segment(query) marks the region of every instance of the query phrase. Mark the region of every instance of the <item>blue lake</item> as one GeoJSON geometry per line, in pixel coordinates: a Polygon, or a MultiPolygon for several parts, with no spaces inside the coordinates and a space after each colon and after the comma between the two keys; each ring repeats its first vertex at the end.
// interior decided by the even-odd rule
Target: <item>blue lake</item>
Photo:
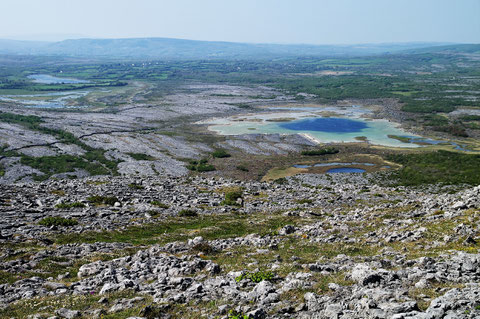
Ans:
{"type": "Polygon", "coordinates": [[[355,120],[343,118],[325,117],[321,117],[317,118],[310,118],[293,121],[279,124],[280,127],[291,130],[298,131],[311,131],[316,132],[339,133],[354,133],[356,132],[361,133],[364,129],[368,128],[368,124],[364,121],[355,120]]]}
{"type": "Polygon", "coordinates": [[[366,170],[357,168],[344,167],[340,167],[338,168],[333,168],[329,169],[326,173],[361,173],[366,172],[366,170]]]}
{"type": "Polygon", "coordinates": [[[319,163],[311,165],[305,164],[297,164],[293,165],[293,167],[298,168],[306,168],[317,167],[336,166],[345,166],[358,165],[371,166],[375,166],[375,164],[371,163],[363,163],[357,162],[343,163],[335,162],[331,162],[329,163],[319,163]]]}

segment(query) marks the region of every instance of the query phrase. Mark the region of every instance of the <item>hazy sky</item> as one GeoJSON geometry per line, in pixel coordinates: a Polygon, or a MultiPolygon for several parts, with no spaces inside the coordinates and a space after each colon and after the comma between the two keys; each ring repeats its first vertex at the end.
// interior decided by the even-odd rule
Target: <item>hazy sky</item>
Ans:
{"type": "Polygon", "coordinates": [[[126,37],[162,37],[243,42],[335,44],[421,41],[446,42],[480,43],[480,0],[0,0],[0,38],[37,39],[49,40],[73,37],[119,38],[126,37]]]}

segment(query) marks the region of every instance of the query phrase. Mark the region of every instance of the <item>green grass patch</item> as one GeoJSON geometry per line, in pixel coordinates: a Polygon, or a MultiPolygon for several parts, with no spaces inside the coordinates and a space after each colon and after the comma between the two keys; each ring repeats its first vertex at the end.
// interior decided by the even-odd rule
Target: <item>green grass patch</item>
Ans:
{"type": "Polygon", "coordinates": [[[397,154],[387,156],[387,159],[402,165],[402,168],[392,173],[392,176],[398,185],[412,186],[424,184],[433,184],[437,183],[450,184],[469,184],[476,185],[480,184],[480,155],[459,153],[440,150],[436,152],[411,154],[397,154]]]}
{"type": "MultiPolygon", "coordinates": [[[[90,295],[64,296],[52,296],[22,299],[17,302],[8,305],[7,307],[0,309],[0,318],[25,318],[38,313],[46,313],[53,317],[55,310],[61,308],[83,311],[90,309],[101,308],[106,311],[109,307],[113,306],[113,301],[122,298],[132,298],[138,295],[132,291],[125,291],[99,296],[98,292],[92,291],[90,295]],[[101,297],[107,297],[111,302],[107,304],[103,305],[98,302],[101,297]]],[[[120,312],[103,315],[100,318],[107,319],[119,319],[134,316],[138,316],[146,305],[151,303],[151,297],[143,296],[145,300],[134,307],[120,312]]]]}
{"type": "Polygon", "coordinates": [[[158,223],[147,224],[140,226],[132,226],[124,230],[118,231],[111,231],[89,232],[78,234],[60,234],[53,238],[55,242],[59,244],[76,243],[119,242],[130,243],[136,245],[161,244],[181,240],[186,240],[198,236],[202,236],[205,240],[210,240],[243,236],[253,233],[257,233],[261,235],[269,234],[288,224],[295,224],[295,217],[290,217],[278,215],[266,216],[261,214],[259,215],[212,215],[204,216],[200,215],[195,218],[169,218],[158,223]]]}
{"type": "Polygon", "coordinates": [[[246,272],[243,274],[235,278],[236,281],[239,282],[245,279],[251,280],[252,282],[257,283],[258,283],[265,280],[270,281],[274,279],[275,275],[273,272],[269,271],[258,271],[256,272],[246,272]]]}
{"type": "Polygon", "coordinates": [[[387,135],[388,138],[397,140],[404,143],[410,143],[411,138],[403,136],[393,135],[387,135]]]}

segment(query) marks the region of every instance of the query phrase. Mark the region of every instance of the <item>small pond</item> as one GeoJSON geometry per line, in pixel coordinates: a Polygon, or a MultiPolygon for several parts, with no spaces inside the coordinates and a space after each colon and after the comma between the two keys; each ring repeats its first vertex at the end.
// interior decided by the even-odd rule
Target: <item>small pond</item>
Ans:
{"type": "Polygon", "coordinates": [[[366,170],[358,168],[344,167],[339,167],[337,168],[333,168],[329,169],[326,173],[362,173],[366,172],[366,170]]]}
{"type": "Polygon", "coordinates": [[[305,168],[318,167],[337,166],[347,166],[358,165],[371,166],[375,166],[375,164],[371,163],[350,162],[344,163],[336,162],[333,162],[329,163],[319,163],[311,165],[305,164],[297,164],[293,165],[293,167],[298,168],[305,168]]]}
{"type": "Polygon", "coordinates": [[[60,83],[69,84],[73,84],[90,83],[90,81],[71,78],[61,78],[53,76],[46,74],[35,74],[37,75],[32,75],[28,76],[28,78],[34,80],[32,81],[36,83],[47,84],[62,84],[60,83]]]}

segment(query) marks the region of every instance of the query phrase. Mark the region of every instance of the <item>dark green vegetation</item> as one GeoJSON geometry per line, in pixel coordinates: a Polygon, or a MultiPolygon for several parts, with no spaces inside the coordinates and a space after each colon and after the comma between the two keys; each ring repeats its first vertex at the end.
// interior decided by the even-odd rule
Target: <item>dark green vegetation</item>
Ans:
{"type": "Polygon", "coordinates": [[[86,207],[85,204],[84,204],[80,202],[72,202],[70,203],[62,203],[55,205],[56,208],[63,209],[80,208],[82,208],[86,207]]]}
{"type": "Polygon", "coordinates": [[[228,313],[228,315],[227,319],[249,319],[249,316],[246,315],[242,313],[238,312],[234,310],[230,310],[228,313]]]}
{"type": "Polygon", "coordinates": [[[239,199],[242,199],[243,195],[243,191],[239,189],[234,189],[236,190],[227,191],[225,194],[225,198],[222,202],[223,205],[237,206],[241,206],[240,205],[238,202],[239,199]]]}
{"type": "Polygon", "coordinates": [[[138,190],[144,189],[144,186],[141,185],[136,183],[131,183],[128,185],[129,187],[130,188],[138,190]]]}
{"type": "Polygon", "coordinates": [[[392,135],[388,135],[389,138],[398,140],[404,143],[410,143],[411,139],[412,138],[402,136],[392,135]]]}
{"type": "Polygon", "coordinates": [[[339,150],[333,147],[325,147],[327,148],[311,150],[306,150],[301,152],[301,155],[308,156],[317,156],[331,154],[335,154],[339,152],[339,150]]]}
{"type": "Polygon", "coordinates": [[[454,136],[468,137],[466,130],[468,124],[464,123],[472,120],[462,120],[462,118],[450,120],[448,117],[436,114],[428,114],[423,116],[423,120],[422,123],[425,127],[429,127],[435,131],[445,132],[450,134],[454,136]]]}
{"type": "Polygon", "coordinates": [[[49,227],[54,226],[73,226],[78,224],[78,223],[75,219],[59,217],[47,217],[42,219],[39,223],[41,225],[49,227]]]}
{"type": "Polygon", "coordinates": [[[198,213],[196,211],[188,209],[182,209],[178,214],[179,217],[194,217],[198,216],[198,213]]]}
{"type": "Polygon", "coordinates": [[[208,164],[208,160],[207,159],[203,159],[199,161],[195,160],[191,160],[187,166],[187,170],[188,169],[192,171],[203,172],[214,171],[216,170],[214,166],[210,164],[208,164]]]}
{"type": "Polygon", "coordinates": [[[213,157],[216,158],[226,158],[231,157],[231,153],[230,155],[226,150],[222,149],[216,149],[212,154],[213,157]]]}
{"type": "Polygon", "coordinates": [[[152,156],[146,154],[140,153],[127,153],[129,156],[136,160],[141,160],[152,161],[156,159],[152,156]]]}
{"type": "Polygon", "coordinates": [[[247,166],[248,165],[246,165],[240,164],[242,165],[237,165],[236,168],[241,171],[245,172],[249,172],[249,170],[247,166]]]}
{"type": "Polygon", "coordinates": [[[95,195],[87,198],[88,201],[96,205],[108,205],[112,206],[117,202],[119,201],[117,197],[113,196],[101,196],[95,195]]]}
{"type": "Polygon", "coordinates": [[[93,163],[86,160],[84,158],[70,155],[47,156],[39,157],[34,157],[22,155],[21,158],[21,163],[23,164],[39,170],[45,174],[43,175],[39,175],[34,178],[39,181],[47,179],[54,174],[72,172],[76,169],[84,169],[92,175],[105,175],[110,174],[110,171],[102,165],[97,163],[93,163]]]}
{"type": "Polygon", "coordinates": [[[387,159],[400,164],[404,166],[392,174],[399,185],[415,185],[441,183],[450,184],[467,184],[476,185],[480,184],[480,155],[466,154],[439,150],[441,151],[427,153],[403,154],[389,155],[387,159]]]}
{"type": "Polygon", "coordinates": [[[169,208],[169,205],[163,203],[157,200],[154,200],[149,203],[157,207],[166,209],[169,208]]]}

